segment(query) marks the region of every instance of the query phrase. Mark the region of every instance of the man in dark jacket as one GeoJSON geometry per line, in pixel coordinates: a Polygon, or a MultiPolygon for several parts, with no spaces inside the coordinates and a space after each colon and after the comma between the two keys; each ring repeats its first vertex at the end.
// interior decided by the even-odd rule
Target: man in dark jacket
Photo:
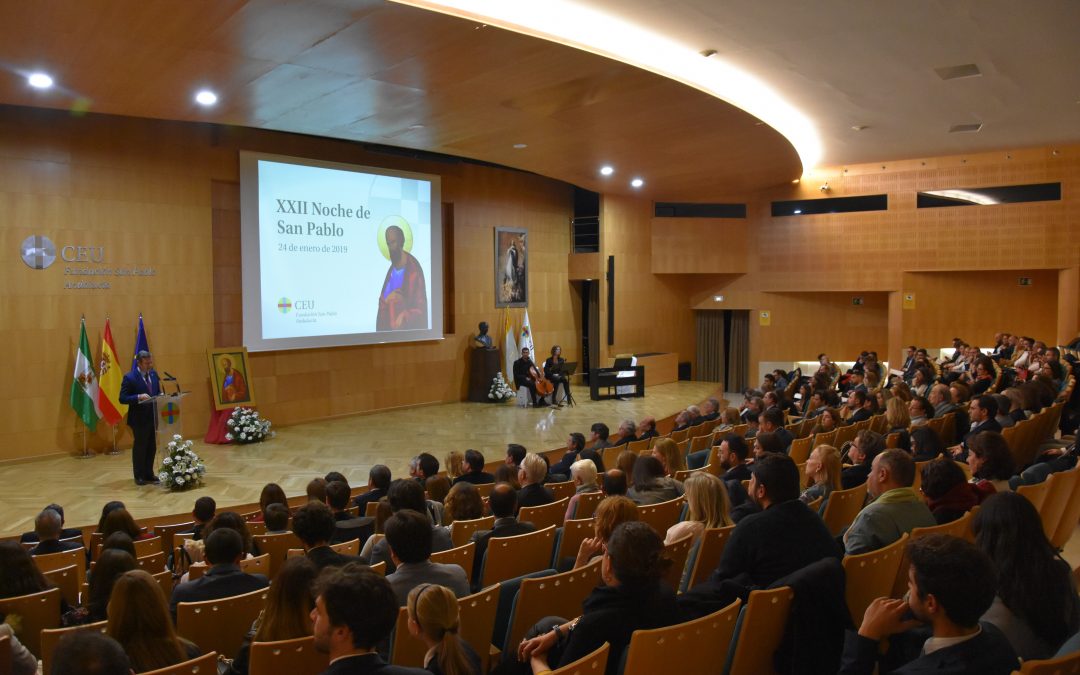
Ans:
{"type": "Polygon", "coordinates": [[[490,507],[495,519],[492,530],[479,530],[473,533],[470,540],[476,544],[472,574],[473,586],[476,587],[480,582],[482,574],[485,554],[491,538],[516,536],[537,530],[531,523],[519,523],[515,515],[517,508],[517,494],[511,485],[504,483],[499,483],[494,487],[490,496],[490,507]]]}
{"type": "Polygon", "coordinates": [[[522,487],[518,492],[517,499],[518,508],[540,506],[552,503],[555,499],[552,491],[544,486],[543,483],[548,471],[547,465],[542,457],[534,453],[528,453],[523,461],[518,473],[518,481],[522,487]]]}
{"type": "Polygon", "coordinates": [[[293,531],[300,540],[306,552],[306,556],[321,570],[329,566],[341,566],[351,562],[359,562],[359,557],[341,554],[331,549],[329,545],[334,536],[336,525],[332,511],[327,505],[317,502],[310,502],[297,510],[293,517],[293,531]]]}
{"type": "Polygon", "coordinates": [[[211,533],[205,542],[205,559],[211,566],[201,578],[178,585],[173,589],[170,608],[174,621],[176,617],[177,605],[182,602],[197,602],[241,595],[268,587],[269,581],[265,575],[247,574],[240,570],[239,562],[243,555],[243,541],[239,533],[229,528],[221,528],[211,533]]]}
{"type": "Polygon", "coordinates": [[[62,521],[60,516],[54,509],[46,508],[35,519],[35,532],[38,537],[39,544],[28,552],[33,556],[57,553],[83,548],[82,543],[78,541],[60,541],[62,530],[62,521]]]}
{"type": "Polygon", "coordinates": [[[369,471],[368,491],[356,496],[353,501],[354,505],[359,507],[359,516],[365,516],[368,503],[378,502],[382,497],[386,496],[386,492],[389,487],[391,480],[391,471],[386,465],[378,464],[372,467],[369,471]]]}

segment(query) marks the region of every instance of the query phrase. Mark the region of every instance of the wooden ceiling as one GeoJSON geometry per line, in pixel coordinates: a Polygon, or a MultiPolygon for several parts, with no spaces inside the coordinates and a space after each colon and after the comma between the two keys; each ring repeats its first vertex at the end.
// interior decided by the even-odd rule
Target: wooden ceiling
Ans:
{"type": "Polygon", "coordinates": [[[0,7],[0,42],[4,56],[0,76],[0,103],[175,120],[209,122],[288,131],[440,152],[528,170],[601,192],[634,193],[628,180],[639,175],[647,182],[639,192],[658,200],[715,200],[794,180],[802,171],[796,152],[782,136],[739,109],[674,81],[572,48],[438,14],[376,0],[328,0],[301,2],[278,0],[96,0],[92,2],[9,2],[0,7]],[[24,75],[36,69],[52,74],[58,86],[44,92],[29,88],[24,75]],[[193,102],[194,93],[205,86],[219,94],[219,104],[206,110],[193,102]],[[597,174],[605,162],[617,169],[609,179],[597,174]]]}

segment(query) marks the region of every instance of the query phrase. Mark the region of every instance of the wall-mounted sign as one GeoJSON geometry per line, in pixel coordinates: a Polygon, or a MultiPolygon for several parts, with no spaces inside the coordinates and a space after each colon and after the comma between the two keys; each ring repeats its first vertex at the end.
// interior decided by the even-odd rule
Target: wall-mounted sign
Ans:
{"type": "Polygon", "coordinates": [[[771,311],[767,310],[759,310],[759,326],[771,326],[771,311]]]}
{"type": "MultiPolygon", "coordinates": [[[[153,276],[157,273],[153,266],[134,264],[108,265],[106,247],[101,245],[73,244],[56,245],[49,237],[41,235],[30,235],[20,244],[20,255],[27,267],[33,270],[43,271],[51,267],[58,259],[67,264],[63,267],[63,277],[83,277],[84,279],[68,279],[64,281],[64,288],[70,290],[109,290],[117,278],[135,278],[153,276]]],[[[48,274],[59,274],[55,271],[48,274]]]]}
{"type": "Polygon", "coordinates": [[[1018,279],[1018,286],[1033,286],[1033,281],[1031,277],[1020,276],[1018,279]]]}
{"type": "Polygon", "coordinates": [[[864,302],[863,296],[853,296],[852,299],[852,306],[863,306],[864,302]]]}
{"type": "Polygon", "coordinates": [[[914,310],[916,307],[916,297],[914,293],[908,292],[903,292],[902,307],[905,310],[914,310]]]}

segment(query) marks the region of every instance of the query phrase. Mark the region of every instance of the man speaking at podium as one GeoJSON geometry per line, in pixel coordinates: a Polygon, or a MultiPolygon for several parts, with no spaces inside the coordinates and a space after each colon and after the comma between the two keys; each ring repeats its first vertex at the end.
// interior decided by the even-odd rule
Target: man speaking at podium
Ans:
{"type": "Polygon", "coordinates": [[[153,369],[153,357],[148,351],[138,351],[136,367],[123,376],[119,398],[121,403],[128,405],[127,423],[132,429],[134,440],[132,451],[132,461],[134,478],[137,485],[144,485],[148,483],[159,483],[154,470],[154,462],[156,451],[155,406],[151,404],[143,405],[141,403],[161,393],[158,375],[153,369]]]}

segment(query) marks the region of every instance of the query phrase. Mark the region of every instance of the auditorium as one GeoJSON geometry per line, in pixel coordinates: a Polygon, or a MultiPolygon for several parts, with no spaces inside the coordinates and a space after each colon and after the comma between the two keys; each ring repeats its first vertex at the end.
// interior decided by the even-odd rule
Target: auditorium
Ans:
{"type": "Polygon", "coordinates": [[[1080,69],[1080,6],[1070,2],[756,3],[745,0],[482,2],[478,0],[191,0],[182,3],[101,1],[3,4],[0,13],[0,235],[9,390],[0,409],[0,618],[0,672],[309,673],[646,673],[675,667],[688,673],[1069,672],[1080,667],[1080,450],[1080,69]]]}

